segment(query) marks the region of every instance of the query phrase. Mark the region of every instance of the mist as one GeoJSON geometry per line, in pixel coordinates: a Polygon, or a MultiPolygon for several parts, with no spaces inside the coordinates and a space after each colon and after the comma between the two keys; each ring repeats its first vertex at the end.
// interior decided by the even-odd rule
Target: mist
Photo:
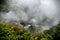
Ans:
{"type": "Polygon", "coordinates": [[[2,20],[1,18],[1,22],[5,22],[14,21],[12,20],[17,21],[24,21],[33,23],[37,25],[41,25],[44,29],[48,29],[52,27],[53,26],[58,24],[60,20],[60,0],[8,0],[7,2],[8,4],[6,5],[10,6],[8,8],[9,12],[1,12],[3,13],[0,12],[2,20]]]}

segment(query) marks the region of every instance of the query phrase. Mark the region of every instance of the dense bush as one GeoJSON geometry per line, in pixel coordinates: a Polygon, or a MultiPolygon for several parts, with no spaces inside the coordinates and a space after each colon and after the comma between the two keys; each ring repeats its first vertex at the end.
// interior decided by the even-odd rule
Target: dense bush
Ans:
{"type": "Polygon", "coordinates": [[[45,30],[41,32],[36,34],[35,36],[35,40],[60,40],[60,22],[58,25],[54,26],[48,30],[45,30]]]}
{"type": "Polygon", "coordinates": [[[9,24],[1,24],[0,22],[0,40],[33,40],[33,38],[31,34],[29,34],[31,33],[27,31],[23,28],[19,28],[9,24]]]}
{"type": "Polygon", "coordinates": [[[57,25],[53,27],[49,30],[45,30],[40,32],[37,32],[33,37],[29,30],[25,30],[24,28],[19,28],[16,26],[9,24],[4,24],[0,23],[0,40],[60,40],[60,24],[57,25]]]}

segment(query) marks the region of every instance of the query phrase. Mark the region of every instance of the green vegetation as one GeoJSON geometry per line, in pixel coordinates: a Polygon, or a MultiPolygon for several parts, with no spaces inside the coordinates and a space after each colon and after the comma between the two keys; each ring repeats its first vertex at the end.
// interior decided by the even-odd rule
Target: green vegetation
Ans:
{"type": "Polygon", "coordinates": [[[27,31],[23,28],[19,28],[9,24],[0,24],[0,40],[33,40],[33,38],[30,32],[27,31]]]}
{"type": "Polygon", "coordinates": [[[60,23],[57,25],[48,30],[43,30],[45,31],[37,32],[33,37],[32,34],[29,32],[31,31],[26,30],[23,28],[19,28],[16,26],[10,24],[6,24],[0,23],[0,40],[60,40],[60,23]]]}
{"type": "Polygon", "coordinates": [[[0,12],[3,11],[8,11],[8,5],[4,4],[0,4],[0,12]]]}

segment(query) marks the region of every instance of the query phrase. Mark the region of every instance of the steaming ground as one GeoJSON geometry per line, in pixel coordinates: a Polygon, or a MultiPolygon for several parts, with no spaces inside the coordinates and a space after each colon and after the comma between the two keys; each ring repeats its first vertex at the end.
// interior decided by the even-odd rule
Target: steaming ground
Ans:
{"type": "Polygon", "coordinates": [[[60,20],[60,2],[59,4],[60,0],[11,0],[7,1],[7,2],[9,6],[8,10],[9,8],[9,12],[2,13],[4,12],[0,13],[1,15],[2,21],[0,22],[8,22],[13,20],[16,21],[22,21],[26,22],[24,21],[29,22],[36,24],[37,25],[41,25],[44,29],[48,29],[52,26],[57,25],[60,20]]]}

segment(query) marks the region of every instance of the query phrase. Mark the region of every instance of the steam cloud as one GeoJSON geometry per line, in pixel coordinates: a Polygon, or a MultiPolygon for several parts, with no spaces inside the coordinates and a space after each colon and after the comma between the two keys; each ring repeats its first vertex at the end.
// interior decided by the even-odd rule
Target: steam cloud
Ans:
{"type": "Polygon", "coordinates": [[[59,7],[60,6],[60,3],[59,3],[60,2],[59,0],[8,0],[7,2],[8,2],[8,5],[9,5],[9,12],[6,13],[2,13],[1,16],[2,17],[2,23],[3,21],[8,22],[12,20],[16,20],[16,21],[29,21],[29,22],[32,22],[38,25],[41,25],[44,26],[44,28],[45,28],[47,29],[50,28],[50,26],[52,26],[58,24],[59,21],[60,21],[60,7],[59,7]],[[46,27],[45,27],[46,26],[46,27]],[[49,27],[48,27],[49,26],[49,27]]]}

